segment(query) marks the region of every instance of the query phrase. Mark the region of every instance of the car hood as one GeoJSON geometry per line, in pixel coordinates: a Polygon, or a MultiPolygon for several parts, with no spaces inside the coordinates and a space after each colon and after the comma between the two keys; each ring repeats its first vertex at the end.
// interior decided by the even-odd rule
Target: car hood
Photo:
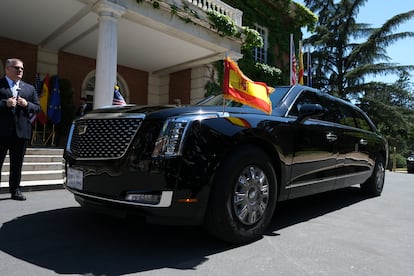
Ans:
{"type": "MultiPolygon", "coordinates": [[[[241,107],[232,107],[214,106],[192,105],[183,106],[167,105],[153,105],[155,106],[145,105],[140,106],[138,105],[127,105],[123,106],[117,106],[105,107],[93,110],[84,117],[95,117],[99,114],[103,113],[134,114],[144,114],[146,118],[152,118],[154,119],[159,118],[164,118],[187,114],[216,112],[224,112],[232,114],[256,114],[266,116],[271,116],[259,110],[245,106],[241,107]]],[[[277,109],[272,112],[272,115],[276,115],[282,112],[277,109]]]]}

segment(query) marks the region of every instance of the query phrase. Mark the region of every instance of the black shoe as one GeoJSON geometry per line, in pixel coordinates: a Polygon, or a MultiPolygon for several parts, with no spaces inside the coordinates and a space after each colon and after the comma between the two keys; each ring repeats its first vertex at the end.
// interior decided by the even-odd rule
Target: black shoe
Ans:
{"type": "Polygon", "coordinates": [[[26,197],[22,194],[20,190],[16,190],[16,191],[12,193],[11,197],[13,200],[17,200],[22,201],[26,200],[26,197]]]}

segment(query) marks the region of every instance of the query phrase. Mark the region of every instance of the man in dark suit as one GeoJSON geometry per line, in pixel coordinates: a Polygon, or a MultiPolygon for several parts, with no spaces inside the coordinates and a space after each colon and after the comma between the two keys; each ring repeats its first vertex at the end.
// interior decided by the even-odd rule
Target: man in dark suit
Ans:
{"type": "Polygon", "coordinates": [[[20,188],[21,174],[24,156],[26,151],[27,144],[31,136],[31,124],[29,116],[30,113],[38,113],[40,110],[39,100],[35,88],[31,85],[21,80],[23,76],[24,68],[23,62],[19,59],[15,58],[11,58],[6,61],[5,66],[6,77],[0,79],[0,172],[8,150],[9,151],[10,161],[9,187],[12,199],[17,200],[26,200],[26,198],[21,192],[20,188]]]}
{"type": "Polygon", "coordinates": [[[76,116],[80,116],[81,117],[85,115],[87,113],[92,110],[92,106],[87,102],[87,98],[85,97],[81,97],[80,100],[80,105],[76,113],[76,116]]]}

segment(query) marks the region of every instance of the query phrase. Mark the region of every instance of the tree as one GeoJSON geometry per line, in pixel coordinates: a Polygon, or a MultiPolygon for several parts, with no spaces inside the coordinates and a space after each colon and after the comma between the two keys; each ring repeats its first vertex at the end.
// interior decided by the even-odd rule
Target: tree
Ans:
{"type": "Polygon", "coordinates": [[[306,39],[305,43],[313,47],[312,59],[315,67],[314,86],[327,91],[345,99],[355,97],[359,97],[361,92],[370,91],[371,86],[365,82],[366,77],[393,73],[397,74],[404,71],[414,70],[414,65],[403,66],[389,62],[390,58],[386,54],[386,48],[399,40],[414,37],[414,32],[405,32],[395,33],[394,30],[400,25],[414,17],[414,10],[394,16],[378,28],[371,28],[369,24],[363,23],[357,23],[355,19],[361,7],[365,4],[368,0],[342,0],[338,2],[333,0],[305,0],[306,4],[311,11],[319,14],[319,20],[315,32],[310,38],[306,39]]]}
{"type": "Polygon", "coordinates": [[[387,138],[391,147],[397,147],[398,151],[404,154],[414,149],[414,113],[413,109],[414,105],[413,91],[409,72],[414,69],[414,65],[401,65],[390,62],[390,58],[387,54],[387,47],[401,39],[414,38],[414,32],[395,32],[398,26],[414,18],[414,9],[394,16],[388,20],[380,28],[372,28],[369,24],[356,22],[356,16],[361,8],[368,0],[305,0],[304,2],[310,10],[318,14],[319,18],[314,34],[304,42],[313,47],[312,58],[314,69],[313,86],[321,90],[348,100],[352,100],[359,104],[362,109],[369,114],[379,129],[387,138]],[[391,84],[378,81],[366,81],[370,78],[386,74],[395,74],[400,76],[397,82],[391,84]]]}

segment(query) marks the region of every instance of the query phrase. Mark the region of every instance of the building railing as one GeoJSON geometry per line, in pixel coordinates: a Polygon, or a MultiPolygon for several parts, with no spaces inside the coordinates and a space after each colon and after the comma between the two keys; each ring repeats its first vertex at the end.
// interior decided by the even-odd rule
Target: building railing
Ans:
{"type": "Polygon", "coordinates": [[[231,18],[235,22],[237,26],[241,27],[242,25],[242,18],[243,12],[221,1],[217,0],[182,0],[188,2],[206,11],[210,11],[211,10],[216,11],[231,18]]]}

